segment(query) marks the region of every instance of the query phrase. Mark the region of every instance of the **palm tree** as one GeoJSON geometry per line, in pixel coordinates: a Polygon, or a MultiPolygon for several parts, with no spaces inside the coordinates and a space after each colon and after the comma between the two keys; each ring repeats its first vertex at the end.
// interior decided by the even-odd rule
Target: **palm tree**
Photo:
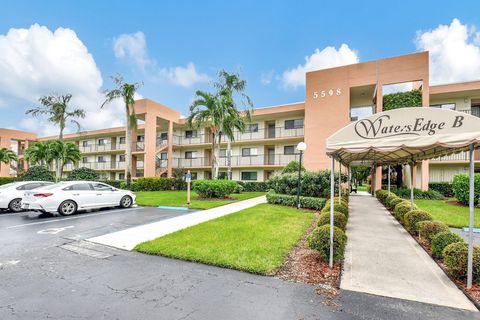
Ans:
{"type": "Polygon", "coordinates": [[[56,95],[42,96],[39,100],[42,106],[30,109],[26,111],[26,114],[32,114],[33,117],[37,117],[41,115],[47,115],[50,122],[57,124],[60,128],[59,139],[63,141],[63,132],[69,119],[72,124],[76,125],[78,130],[80,130],[80,123],[73,118],[85,118],[85,111],[79,108],[69,111],[69,103],[72,97],[71,93],[64,95],[56,95]]]}
{"type": "Polygon", "coordinates": [[[137,127],[137,119],[135,111],[135,103],[134,96],[138,88],[144,83],[134,83],[132,84],[124,82],[123,76],[119,74],[111,78],[116,87],[113,89],[105,91],[105,96],[106,98],[101,107],[102,109],[107,104],[117,99],[122,98],[125,105],[126,121],[127,130],[126,131],[126,166],[127,186],[130,186],[131,181],[132,163],[131,165],[132,155],[132,139],[133,129],[137,127]]]}
{"type": "Polygon", "coordinates": [[[7,164],[8,164],[12,161],[17,161],[17,156],[11,149],[5,148],[1,148],[0,151],[0,167],[2,163],[7,164]]]}
{"type": "Polygon", "coordinates": [[[47,142],[36,142],[28,148],[26,149],[25,154],[25,160],[29,162],[30,164],[35,165],[51,165],[51,164],[53,160],[49,158],[49,147],[47,142]]]}
{"type": "Polygon", "coordinates": [[[56,163],[56,174],[57,180],[62,177],[63,173],[63,169],[66,163],[70,161],[76,163],[81,159],[81,153],[78,147],[75,143],[68,142],[66,143],[61,140],[54,140],[48,142],[48,154],[49,152],[48,159],[54,159],[56,163]]]}

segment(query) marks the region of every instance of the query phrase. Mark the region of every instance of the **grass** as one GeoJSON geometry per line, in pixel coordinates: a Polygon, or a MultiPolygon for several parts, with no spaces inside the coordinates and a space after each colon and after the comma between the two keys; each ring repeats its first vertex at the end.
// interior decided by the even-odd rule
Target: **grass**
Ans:
{"type": "Polygon", "coordinates": [[[267,204],[262,204],[191,227],[138,245],[135,250],[145,253],[159,255],[235,269],[260,274],[270,274],[282,266],[287,255],[302,237],[314,219],[314,213],[300,211],[293,208],[267,204]]]}
{"type": "MultiPolygon", "coordinates": [[[[136,201],[138,205],[145,206],[164,206],[187,207],[186,201],[187,201],[187,191],[146,191],[144,192],[136,192],[136,201]]],[[[198,194],[192,191],[191,194],[191,203],[190,208],[195,209],[209,209],[234,202],[260,196],[265,194],[265,192],[244,192],[240,194],[232,194],[230,199],[198,199],[198,194]]]]}
{"type": "MultiPolygon", "coordinates": [[[[459,205],[452,203],[456,199],[447,199],[445,200],[415,200],[415,202],[419,208],[428,212],[433,216],[434,220],[442,221],[446,224],[451,227],[458,227],[456,228],[468,227],[469,223],[469,210],[468,206],[459,205]]],[[[474,221],[475,227],[480,227],[480,208],[475,208],[474,213],[474,221]]]]}
{"type": "Polygon", "coordinates": [[[359,185],[357,189],[357,191],[363,191],[367,192],[368,190],[368,185],[359,185]]]}

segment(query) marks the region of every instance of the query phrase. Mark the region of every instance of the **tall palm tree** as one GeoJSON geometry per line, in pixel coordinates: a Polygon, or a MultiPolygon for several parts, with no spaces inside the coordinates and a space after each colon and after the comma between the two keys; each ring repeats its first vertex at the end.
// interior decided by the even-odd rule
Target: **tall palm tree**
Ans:
{"type": "Polygon", "coordinates": [[[49,147],[47,142],[35,142],[34,144],[29,147],[25,150],[25,160],[29,162],[30,164],[35,165],[51,165],[52,160],[49,156],[49,147]]]}
{"type": "Polygon", "coordinates": [[[7,164],[8,164],[12,161],[17,161],[17,156],[11,149],[5,148],[0,148],[0,167],[2,163],[7,164]]]}
{"type": "Polygon", "coordinates": [[[30,109],[26,111],[26,114],[30,114],[34,117],[37,117],[41,115],[45,115],[48,116],[48,121],[58,125],[60,129],[59,135],[59,139],[63,141],[63,132],[67,124],[68,120],[73,124],[76,125],[78,130],[80,130],[80,123],[74,118],[85,118],[85,112],[83,109],[77,108],[71,111],[68,105],[73,95],[69,94],[63,95],[55,95],[43,96],[38,100],[42,106],[30,109]]]}
{"type": "Polygon", "coordinates": [[[131,162],[132,158],[132,139],[133,129],[137,127],[137,119],[135,109],[135,103],[134,96],[138,88],[144,83],[126,83],[121,75],[119,74],[111,78],[115,85],[114,89],[104,91],[106,99],[101,106],[102,108],[109,103],[120,98],[122,99],[125,105],[126,123],[127,128],[126,133],[126,160],[125,158],[126,166],[127,186],[129,186],[131,182],[132,164],[131,162]]]}
{"type": "Polygon", "coordinates": [[[48,142],[48,146],[49,158],[54,159],[57,165],[56,168],[56,174],[57,180],[61,178],[63,174],[63,169],[66,163],[70,161],[76,163],[81,159],[81,153],[78,147],[75,143],[68,142],[66,143],[61,140],[54,140],[48,142]]]}

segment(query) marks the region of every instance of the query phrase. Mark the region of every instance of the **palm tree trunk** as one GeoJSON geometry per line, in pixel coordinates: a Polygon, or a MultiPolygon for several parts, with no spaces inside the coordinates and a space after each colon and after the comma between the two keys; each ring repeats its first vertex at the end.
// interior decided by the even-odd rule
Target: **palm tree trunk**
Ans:
{"type": "Polygon", "coordinates": [[[231,141],[232,140],[228,139],[227,144],[227,159],[228,165],[227,174],[227,178],[228,180],[232,180],[232,166],[231,161],[232,163],[231,146],[231,141]]]}
{"type": "Polygon", "coordinates": [[[127,126],[126,135],[126,171],[127,187],[130,187],[131,183],[132,173],[132,128],[130,120],[130,113],[128,104],[126,104],[126,122],[127,126]]]}
{"type": "MultiPolygon", "coordinates": [[[[222,132],[221,129],[218,133],[218,143],[215,150],[215,158],[218,159],[219,159],[219,153],[221,145],[222,132]]],[[[219,175],[219,164],[218,161],[215,170],[215,178],[217,179],[219,175]]]]}
{"type": "Polygon", "coordinates": [[[215,132],[212,131],[212,160],[211,167],[212,165],[212,170],[211,175],[212,173],[212,179],[215,179],[216,161],[215,151],[216,145],[215,136],[215,132]]]}

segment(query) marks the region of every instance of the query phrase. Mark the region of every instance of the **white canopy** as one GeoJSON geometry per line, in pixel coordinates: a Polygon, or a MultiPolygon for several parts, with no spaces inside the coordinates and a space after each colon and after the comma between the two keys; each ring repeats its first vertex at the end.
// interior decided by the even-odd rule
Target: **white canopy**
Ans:
{"type": "Polygon", "coordinates": [[[374,160],[379,164],[397,163],[424,160],[468,150],[471,144],[479,145],[480,139],[480,118],[464,113],[436,108],[424,107],[416,108],[402,108],[375,114],[367,118],[356,121],[338,131],[326,140],[326,153],[345,165],[354,161],[365,160],[374,160]]]}

